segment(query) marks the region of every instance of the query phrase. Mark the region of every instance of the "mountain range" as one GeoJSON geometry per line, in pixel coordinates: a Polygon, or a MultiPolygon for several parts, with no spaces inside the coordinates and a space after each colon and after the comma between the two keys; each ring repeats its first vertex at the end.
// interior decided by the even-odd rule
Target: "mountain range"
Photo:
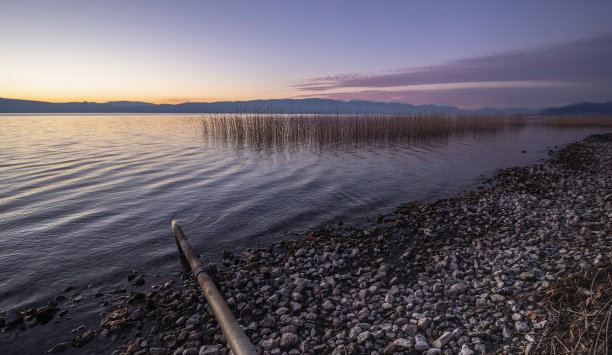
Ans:
{"type": "Polygon", "coordinates": [[[398,102],[378,102],[359,100],[345,101],[313,98],[309,99],[275,99],[265,100],[205,102],[192,102],[177,104],[156,104],[133,101],[110,101],[105,103],[81,102],[53,103],[49,102],[0,98],[0,113],[292,113],[296,114],[305,113],[349,113],[372,114],[376,113],[387,114],[484,114],[567,115],[612,114],[612,102],[602,103],[581,103],[555,108],[538,109],[520,108],[508,108],[504,109],[490,108],[485,108],[478,110],[466,110],[451,106],[423,105],[414,105],[398,102]]]}

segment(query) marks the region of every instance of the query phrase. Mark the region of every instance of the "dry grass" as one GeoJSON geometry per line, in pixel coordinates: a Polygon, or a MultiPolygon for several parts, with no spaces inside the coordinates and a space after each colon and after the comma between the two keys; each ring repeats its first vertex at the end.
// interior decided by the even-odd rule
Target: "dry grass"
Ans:
{"type": "Polygon", "coordinates": [[[538,303],[545,308],[554,319],[544,333],[538,346],[538,351],[543,353],[558,354],[576,353],[595,354],[607,354],[611,351],[610,344],[612,340],[612,329],[610,329],[612,314],[612,261],[604,265],[556,281],[544,289],[539,291],[536,296],[538,303]]]}

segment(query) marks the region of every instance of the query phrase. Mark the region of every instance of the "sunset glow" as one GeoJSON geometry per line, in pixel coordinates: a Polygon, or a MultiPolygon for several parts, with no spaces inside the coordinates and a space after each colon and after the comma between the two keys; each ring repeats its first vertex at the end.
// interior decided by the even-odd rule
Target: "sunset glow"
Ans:
{"type": "Polygon", "coordinates": [[[21,1],[0,3],[0,41],[3,51],[0,61],[0,97],[54,102],[131,100],[160,103],[201,102],[310,97],[399,101],[415,104],[455,105],[460,107],[513,106],[542,107],[580,101],[605,101],[612,97],[612,71],[607,63],[612,62],[612,43],[612,3],[605,1],[575,2],[470,2],[464,5],[449,1],[373,3],[369,2],[321,1],[312,3],[274,2],[263,5],[252,2],[208,2],[186,1],[181,3],[137,1],[84,2],[78,1],[21,1]]]}

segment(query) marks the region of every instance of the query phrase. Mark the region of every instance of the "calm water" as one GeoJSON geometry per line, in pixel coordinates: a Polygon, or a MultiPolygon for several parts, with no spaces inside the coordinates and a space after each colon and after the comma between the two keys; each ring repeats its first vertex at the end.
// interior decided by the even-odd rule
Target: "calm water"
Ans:
{"type": "Polygon", "coordinates": [[[170,225],[173,218],[178,220],[195,248],[205,261],[219,260],[221,250],[254,245],[304,233],[309,228],[325,223],[356,221],[360,218],[390,211],[400,202],[432,200],[476,188],[481,174],[490,176],[500,168],[534,163],[546,156],[547,148],[580,139],[596,131],[592,129],[567,130],[523,129],[496,135],[451,137],[411,146],[366,147],[318,151],[297,148],[290,151],[262,152],[246,148],[234,149],[203,141],[196,131],[198,116],[180,115],[55,115],[51,116],[0,116],[0,268],[2,275],[0,286],[0,310],[22,307],[54,296],[67,286],[92,284],[95,288],[110,289],[132,269],[168,275],[181,269],[170,225]]]}

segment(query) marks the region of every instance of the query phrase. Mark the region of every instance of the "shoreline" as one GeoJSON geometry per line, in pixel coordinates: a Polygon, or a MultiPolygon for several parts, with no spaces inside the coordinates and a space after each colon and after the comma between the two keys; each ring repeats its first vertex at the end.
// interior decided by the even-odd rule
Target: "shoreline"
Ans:
{"type": "MultiPolygon", "coordinates": [[[[550,317],[532,296],[561,278],[610,261],[612,254],[612,134],[591,136],[579,143],[573,143],[556,152],[544,164],[502,170],[481,190],[429,203],[400,205],[392,214],[376,217],[369,226],[335,225],[317,229],[305,238],[283,241],[262,248],[248,249],[241,256],[223,255],[227,268],[219,272],[221,291],[256,348],[265,354],[298,353],[392,353],[396,352],[459,353],[507,353],[543,351],[538,346],[541,335],[550,327],[550,317]]],[[[94,352],[152,354],[210,354],[227,352],[226,343],[193,277],[183,273],[184,285],[175,285],[170,281],[141,292],[144,282],[156,282],[147,276],[135,275],[127,280],[136,286],[93,296],[106,303],[99,327],[84,327],[53,347],[54,351],[69,353],[94,352]]],[[[21,322],[61,318],[58,305],[48,304],[29,314],[4,313],[4,326],[21,315],[21,322]]],[[[9,332],[20,332],[17,320],[9,332]]]]}

